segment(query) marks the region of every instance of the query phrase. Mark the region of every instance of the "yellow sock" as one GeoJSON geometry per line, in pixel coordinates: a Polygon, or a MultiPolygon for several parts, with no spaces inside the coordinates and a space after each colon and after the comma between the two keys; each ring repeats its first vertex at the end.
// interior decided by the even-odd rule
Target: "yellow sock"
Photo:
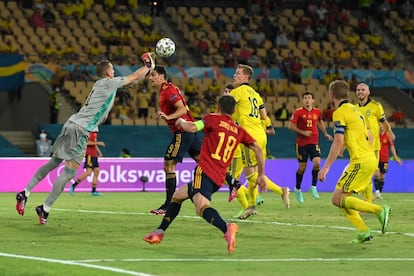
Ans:
{"type": "Polygon", "coordinates": [[[362,231],[364,232],[369,230],[369,228],[366,224],[362,219],[358,211],[342,208],[339,209],[344,213],[345,216],[358,231],[362,231]]]}
{"type": "Polygon", "coordinates": [[[259,195],[259,190],[257,184],[255,188],[254,188],[253,193],[255,200],[255,204],[256,202],[256,200],[259,195]]]}
{"type": "MultiPolygon", "coordinates": [[[[274,192],[278,194],[278,195],[282,195],[283,193],[283,191],[281,187],[271,180],[266,176],[265,177],[266,185],[266,189],[274,192]]],[[[256,181],[258,176],[258,173],[255,173],[247,177],[248,181],[254,183],[254,185],[256,181]]]]}
{"type": "Polygon", "coordinates": [[[236,197],[243,209],[244,209],[248,208],[249,204],[248,206],[247,196],[248,194],[248,190],[243,184],[238,190],[237,195],[236,197]]]}
{"type": "Polygon", "coordinates": [[[258,177],[258,173],[256,172],[246,177],[248,181],[248,188],[249,202],[249,206],[255,206],[256,204],[256,198],[258,194],[258,191],[257,193],[254,191],[259,189],[256,187],[256,181],[258,177]]]}
{"type": "Polygon", "coordinates": [[[256,183],[254,182],[248,181],[248,200],[249,206],[255,206],[256,204],[256,199],[258,195],[258,187],[254,187],[256,186],[256,183]]]}
{"type": "Polygon", "coordinates": [[[340,207],[343,207],[349,209],[360,211],[367,213],[379,214],[382,210],[382,207],[376,204],[371,203],[352,196],[348,196],[344,199],[343,200],[344,205],[340,207]]]}
{"type": "Polygon", "coordinates": [[[282,195],[283,193],[282,188],[274,182],[272,181],[266,176],[265,178],[266,180],[266,186],[267,190],[270,190],[278,194],[278,195],[282,195]]]}

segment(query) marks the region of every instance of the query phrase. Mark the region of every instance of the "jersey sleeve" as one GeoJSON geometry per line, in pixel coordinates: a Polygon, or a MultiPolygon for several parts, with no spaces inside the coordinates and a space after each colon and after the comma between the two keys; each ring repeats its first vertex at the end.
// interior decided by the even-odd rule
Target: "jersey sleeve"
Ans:
{"type": "Polygon", "coordinates": [[[125,77],[115,77],[111,79],[109,79],[109,81],[107,83],[111,91],[112,90],[117,89],[123,86],[125,82],[125,77]]]}
{"type": "Polygon", "coordinates": [[[266,119],[264,120],[262,120],[262,122],[264,129],[270,128],[272,126],[271,122],[270,117],[266,117],[266,119]]]}
{"type": "Polygon", "coordinates": [[[265,107],[264,101],[263,100],[259,93],[257,93],[258,97],[256,98],[258,98],[259,110],[262,109],[266,108],[265,107]]]}
{"type": "Polygon", "coordinates": [[[293,113],[290,121],[294,124],[297,124],[299,117],[299,110],[295,110],[293,113]]]}
{"type": "Polygon", "coordinates": [[[320,109],[316,109],[318,110],[318,122],[323,120],[322,115],[322,113],[320,109]]]}
{"type": "Polygon", "coordinates": [[[168,92],[167,96],[169,101],[173,104],[174,104],[181,100],[183,98],[180,96],[180,92],[181,93],[179,89],[173,86],[169,86],[167,90],[168,92]]]}
{"type": "Polygon", "coordinates": [[[386,120],[386,116],[382,105],[381,103],[378,103],[378,119],[380,122],[384,122],[386,120]]]}
{"type": "Polygon", "coordinates": [[[335,134],[344,134],[345,132],[346,123],[344,113],[340,111],[343,111],[341,110],[337,110],[337,111],[333,113],[334,131],[335,134]]]}
{"type": "Polygon", "coordinates": [[[203,124],[204,122],[204,127],[202,131],[203,133],[207,133],[211,130],[212,122],[212,116],[209,114],[208,114],[202,118],[203,124]]]}

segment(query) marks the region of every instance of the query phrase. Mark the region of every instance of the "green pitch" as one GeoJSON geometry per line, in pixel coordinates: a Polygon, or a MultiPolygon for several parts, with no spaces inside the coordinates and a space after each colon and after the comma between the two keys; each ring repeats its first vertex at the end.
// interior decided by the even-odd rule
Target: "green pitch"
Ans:
{"type": "Polygon", "coordinates": [[[336,207],[330,204],[330,194],[322,194],[319,200],[313,199],[309,193],[304,193],[305,203],[300,205],[291,193],[291,208],[286,210],[281,200],[272,193],[263,194],[264,204],[258,207],[258,214],[244,221],[233,218],[241,210],[237,201],[227,203],[227,193],[214,194],[213,205],[225,219],[238,224],[237,247],[233,254],[228,254],[223,234],[217,229],[196,216],[190,201],[184,203],[180,215],[170,227],[160,245],[149,245],[141,239],[158,226],[162,217],[149,214],[149,210],[159,206],[165,197],[164,193],[105,193],[100,197],[93,197],[88,193],[78,193],[73,197],[66,193],[61,196],[50,213],[47,225],[40,225],[33,209],[45,199],[46,194],[32,193],[26,207],[26,213],[22,218],[15,210],[15,193],[0,194],[1,229],[0,250],[0,275],[209,275],[411,275],[414,268],[414,199],[412,194],[383,194],[384,199],[374,202],[390,205],[393,209],[390,220],[390,233],[380,234],[380,225],[376,216],[368,214],[362,214],[375,235],[372,241],[357,245],[348,243],[356,237],[356,232],[336,207]]]}

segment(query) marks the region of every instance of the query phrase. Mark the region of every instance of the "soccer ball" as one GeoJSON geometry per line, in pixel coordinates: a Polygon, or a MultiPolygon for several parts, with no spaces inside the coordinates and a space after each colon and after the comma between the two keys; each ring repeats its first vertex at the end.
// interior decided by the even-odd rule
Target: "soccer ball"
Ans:
{"type": "Polygon", "coordinates": [[[175,44],[173,40],[169,38],[165,37],[166,38],[161,38],[161,39],[157,41],[155,49],[157,54],[162,57],[169,57],[173,55],[175,51],[175,44]]]}

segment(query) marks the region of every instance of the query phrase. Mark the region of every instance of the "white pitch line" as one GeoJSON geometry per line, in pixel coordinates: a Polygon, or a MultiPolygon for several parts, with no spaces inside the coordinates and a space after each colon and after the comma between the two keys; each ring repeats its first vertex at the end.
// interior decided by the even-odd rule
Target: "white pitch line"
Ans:
{"type": "Polygon", "coordinates": [[[410,261],[408,262],[414,261],[414,258],[296,258],[274,259],[221,259],[196,259],[198,258],[190,259],[174,259],[170,258],[166,259],[162,259],[156,258],[157,259],[140,258],[135,259],[107,259],[85,260],[79,260],[75,262],[83,262],[87,263],[98,262],[198,262],[260,262],[327,262],[350,261],[359,261],[363,262],[370,261],[410,261]]]}
{"type": "Polygon", "coordinates": [[[103,270],[119,273],[131,275],[142,276],[153,276],[155,275],[144,273],[127,270],[116,268],[97,265],[87,264],[77,261],[62,260],[56,259],[47,258],[31,256],[20,255],[4,253],[0,252],[0,256],[14,258],[33,260],[52,263],[56,263],[68,265],[73,265],[85,267],[89,268],[93,268],[103,270]]]}
{"type": "MultiPolygon", "coordinates": [[[[232,221],[236,221],[239,223],[262,224],[270,225],[291,226],[309,228],[324,228],[354,231],[356,231],[355,228],[340,226],[332,225],[334,226],[324,225],[313,225],[297,223],[293,223],[272,221],[248,220],[241,220],[233,218],[228,219],[232,221]]],[[[55,208],[52,210],[65,211],[69,211],[85,213],[97,213],[106,214],[129,215],[145,215],[154,216],[153,214],[141,212],[126,212],[104,211],[87,210],[77,209],[69,209],[55,208]]],[[[397,234],[412,237],[414,237],[414,233],[391,232],[387,232],[387,234],[397,234]]],[[[198,216],[181,215],[177,217],[192,219],[202,219],[198,216]]],[[[372,230],[372,232],[379,233],[382,231],[372,230]]]]}

